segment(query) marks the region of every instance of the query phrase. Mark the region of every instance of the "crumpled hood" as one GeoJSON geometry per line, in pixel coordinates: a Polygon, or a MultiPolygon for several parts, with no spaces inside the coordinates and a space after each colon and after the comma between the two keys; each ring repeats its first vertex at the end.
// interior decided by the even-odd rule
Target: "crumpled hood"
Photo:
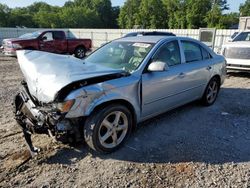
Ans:
{"type": "Polygon", "coordinates": [[[84,64],[82,60],[76,58],[68,55],[62,55],[54,54],[46,52],[26,50],[18,50],[17,52],[18,62],[20,66],[22,72],[28,85],[29,91],[37,100],[43,103],[48,103],[53,101],[58,91],[71,83],[81,80],[102,76],[108,75],[116,73],[122,73],[122,70],[117,70],[93,64],[84,64]]]}

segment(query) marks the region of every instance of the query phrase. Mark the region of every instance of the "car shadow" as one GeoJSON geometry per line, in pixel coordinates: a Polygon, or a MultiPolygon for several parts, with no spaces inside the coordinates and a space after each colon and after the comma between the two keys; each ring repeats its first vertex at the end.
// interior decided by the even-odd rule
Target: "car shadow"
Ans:
{"type": "Polygon", "coordinates": [[[61,164],[68,165],[73,164],[80,160],[84,158],[89,154],[89,150],[85,143],[79,143],[71,146],[68,145],[64,145],[67,147],[63,147],[58,150],[57,151],[54,155],[50,156],[44,160],[42,161],[49,164],[61,164]]]}
{"type": "Polygon", "coordinates": [[[233,76],[234,77],[245,77],[250,78],[250,71],[248,72],[234,71],[230,71],[228,72],[227,73],[228,78],[229,77],[233,76]]]}
{"type": "MultiPolygon", "coordinates": [[[[226,88],[222,88],[217,100],[215,104],[209,107],[203,107],[198,102],[194,102],[158,116],[149,120],[139,124],[137,128],[132,134],[130,138],[120,149],[113,153],[109,154],[101,154],[91,151],[92,158],[111,159],[140,163],[169,163],[192,162],[202,162],[212,164],[221,164],[231,162],[246,162],[250,161],[250,120],[249,116],[250,112],[250,89],[226,88]]],[[[85,145],[80,145],[71,149],[64,149],[60,150],[53,156],[47,159],[47,163],[52,163],[71,164],[73,159],[79,161],[89,154],[89,148],[85,145]]]]}

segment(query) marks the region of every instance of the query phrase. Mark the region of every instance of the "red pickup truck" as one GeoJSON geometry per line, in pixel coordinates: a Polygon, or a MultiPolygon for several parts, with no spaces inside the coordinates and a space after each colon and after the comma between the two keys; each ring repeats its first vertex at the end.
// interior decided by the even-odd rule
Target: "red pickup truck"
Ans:
{"type": "Polygon", "coordinates": [[[78,58],[83,58],[86,54],[86,52],[91,50],[92,45],[92,41],[89,39],[66,38],[66,35],[64,31],[56,30],[47,30],[43,31],[39,31],[32,33],[28,33],[19,37],[20,38],[8,39],[4,39],[3,42],[3,53],[6,55],[12,56],[16,56],[16,50],[24,49],[37,50],[45,51],[54,53],[65,54],[73,54],[78,58]]]}

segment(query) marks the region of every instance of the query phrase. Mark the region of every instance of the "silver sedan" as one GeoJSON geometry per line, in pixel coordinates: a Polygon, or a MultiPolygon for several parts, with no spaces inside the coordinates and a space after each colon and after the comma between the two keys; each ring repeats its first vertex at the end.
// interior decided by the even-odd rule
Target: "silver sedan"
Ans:
{"type": "Polygon", "coordinates": [[[32,153],[37,151],[30,140],[28,131],[31,127],[33,131],[39,133],[44,132],[56,137],[64,133],[77,141],[84,139],[91,148],[100,152],[112,152],[121,146],[128,137],[132,129],[140,122],[195,100],[199,100],[206,106],[212,105],[215,101],[226,74],[226,66],[224,57],[216,54],[204,44],[194,39],[182,37],[148,36],[122,38],[111,42],[97,50],[82,61],[73,57],[34,51],[19,51],[17,55],[21,69],[25,78],[23,91],[17,94],[15,101],[16,111],[16,119],[23,129],[32,153]]]}

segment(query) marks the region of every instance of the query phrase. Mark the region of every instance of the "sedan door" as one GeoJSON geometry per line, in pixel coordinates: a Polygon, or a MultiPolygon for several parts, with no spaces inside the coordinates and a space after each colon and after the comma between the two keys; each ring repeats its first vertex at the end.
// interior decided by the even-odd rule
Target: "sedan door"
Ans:
{"type": "Polygon", "coordinates": [[[195,100],[202,97],[205,88],[209,81],[211,77],[213,67],[211,61],[212,56],[210,55],[208,51],[199,44],[197,42],[186,40],[182,40],[181,42],[181,46],[183,54],[185,58],[185,62],[182,66],[182,71],[185,78],[185,88],[186,86],[185,98],[184,100],[188,102],[191,101],[195,100]]]}
{"type": "Polygon", "coordinates": [[[152,61],[158,61],[166,63],[169,67],[169,70],[158,72],[152,72],[146,71],[142,76],[142,120],[173,108],[185,103],[185,90],[187,89],[186,85],[186,78],[183,74],[181,59],[181,55],[178,40],[173,40],[162,45],[153,57],[152,61]]]}
{"type": "Polygon", "coordinates": [[[66,53],[68,50],[68,44],[64,31],[53,31],[54,47],[55,52],[58,53],[66,53]]]}

